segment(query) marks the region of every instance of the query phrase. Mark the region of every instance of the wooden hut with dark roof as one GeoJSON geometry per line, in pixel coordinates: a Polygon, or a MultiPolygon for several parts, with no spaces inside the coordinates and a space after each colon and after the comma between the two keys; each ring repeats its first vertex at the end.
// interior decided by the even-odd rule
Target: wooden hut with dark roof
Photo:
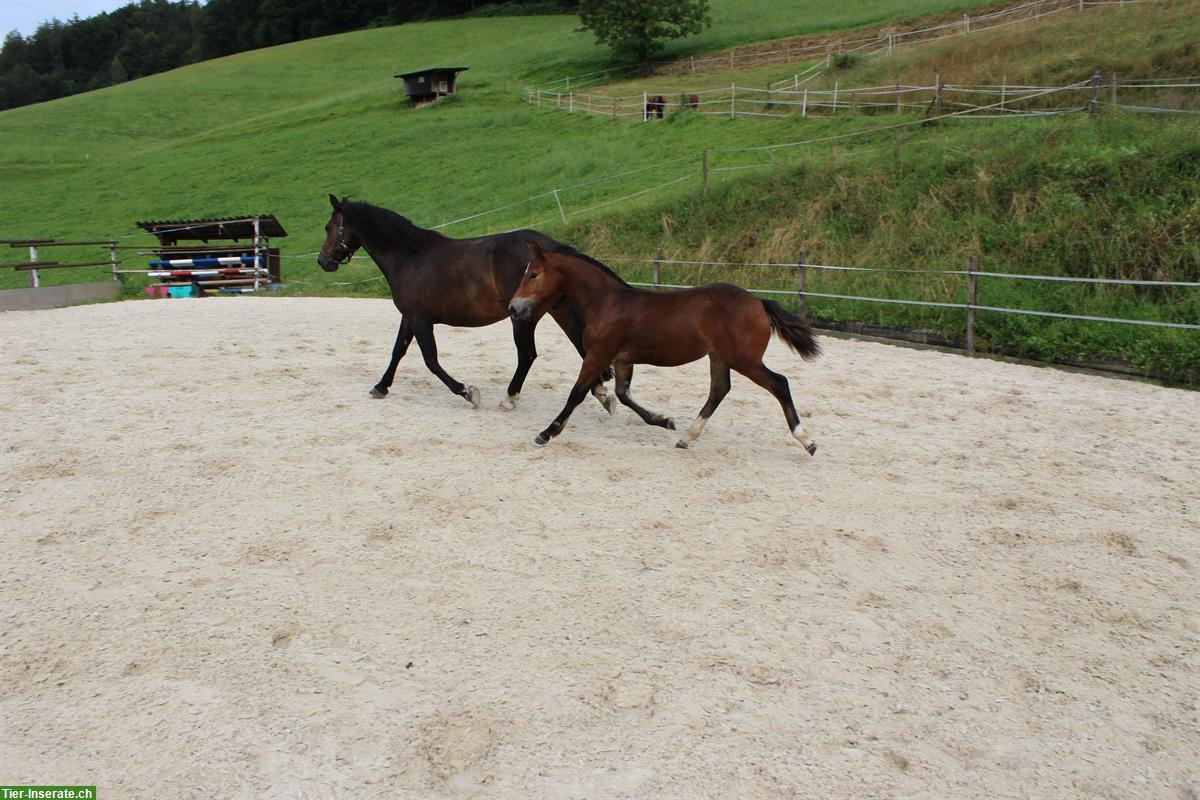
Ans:
{"type": "Polygon", "coordinates": [[[414,105],[433,100],[443,96],[455,93],[457,73],[468,70],[468,67],[435,67],[416,71],[398,74],[393,77],[404,80],[404,93],[414,105]]]}

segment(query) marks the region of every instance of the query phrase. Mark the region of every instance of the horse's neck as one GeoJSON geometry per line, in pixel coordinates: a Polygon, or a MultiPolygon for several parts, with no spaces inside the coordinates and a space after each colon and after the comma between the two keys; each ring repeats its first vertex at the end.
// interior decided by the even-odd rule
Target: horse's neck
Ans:
{"type": "Polygon", "coordinates": [[[572,260],[562,266],[568,277],[564,293],[573,306],[584,312],[600,304],[623,288],[624,284],[601,269],[580,260],[572,260]]]}

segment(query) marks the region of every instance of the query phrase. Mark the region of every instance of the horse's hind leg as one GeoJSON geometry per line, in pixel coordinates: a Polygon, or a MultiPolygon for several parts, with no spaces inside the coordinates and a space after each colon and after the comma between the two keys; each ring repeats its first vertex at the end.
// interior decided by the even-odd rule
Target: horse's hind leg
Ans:
{"type": "Polygon", "coordinates": [[[810,455],[815,455],[817,445],[812,440],[809,432],[794,408],[787,379],[783,375],[773,372],[760,362],[757,366],[749,369],[737,369],[740,373],[772,393],[780,403],[793,436],[803,445],[810,455]]]}
{"type": "Polygon", "coordinates": [[[402,317],[393,349],[391,359],[387,368],[380,380],[370,391],[370,396],[379,399],[386,397],[393,383],[398,364],[401,359],[405,354],[414,334],[411,325],[406,317],[402,317]]]}
{"type": "Polygon", "coordinates": [[[415,337],[420,348],[426,365],[432,373],[436,376],[449,388],[451,392],[464,398],[476,408],[480,406],[480,393],[476,387],[464,385],[449,375],[441,366],[437,358],[437,349],[431,322],[418,322],[413,325],[415,337]]]}
{"type": "Polygon", "coordinates": [[[537,357],[534,334],[535,326],[531,321],[513,319],[512,323],[514,341],[517,351],[518,363],[507,390],[507,397],[498,405],[501,410],[511,410],[515,408],[520,396],[521,389],[531,366],[537,357]]]}
{"type": "MultiPolygon", "coordinates": [[[[575,347],[582,358],[586,358],[586,350],[583,344],[583,323],[571,306],[563,301],[550,310],[551,315],[575,347]]],[[[616,398],[608,394],[603,382],[611,376],[611,372],[606,368],[591,388],[591,393],[610,415],[614,413],[617,402],[616,398]]]]}
{"type": "Polygon", "coordinates": [[[651,412],[634,401],[629,392],[633,370],[633,364],[614,364],[615,380],[615,393],[620,402],[634,411],[647,424],[659,426],[672,430],[676,429],[674,420],[663,415],[651,412]]]}
{"type": "Polygon", "coordinates": [[[698,438],[709,419],[730,390],[730,369],[714,354],[710,354],[710,394],[705,404],[696,419],[677,443],[677,447],[686,449],[690,443],[698,438]]]}

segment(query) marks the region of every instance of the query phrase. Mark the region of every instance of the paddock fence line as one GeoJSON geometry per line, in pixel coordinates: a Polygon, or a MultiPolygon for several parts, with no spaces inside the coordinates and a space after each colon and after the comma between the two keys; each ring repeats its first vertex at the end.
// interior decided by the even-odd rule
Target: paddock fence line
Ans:
{"type": "Polygon", "coordinates": [[[543,83],[539,87],[566,94],[572,91],[606,82],[614,75],[628,75],[655,68],[665,75],[694,74],[698,72],[819,60],[828,64],[830,59],[843,54],[868,55],[891,55],[899,48],[929,43],[949,37],[983,32],[1015,24],[1034,22],[1063,12],[1084,10],[1099,6],[1121,6],[1154,1],[1150,0],[1034,0],[975,16],[965,12],[962,18],[914,30],[893,30],[866,37],[805,45],[784,43],[768,50],[748,49],[740,53],[734,47],[726,54],[708,57],[667,60],[652,60],[570,76],[543,83]]]}
{"type": "Polygon", "coordinates": [[[803,85],[820,73],[814,72],[760,87],[733,84],[685,91],[648,89],[635,96],[614,96],[572,91],[565,93],[544,89],[525,89],[524,98],[531,106],[616,119],[661,120],[669,110],[689,110],[706,116],[736,118],[784,118],[843,114],[914,113],[938,114],[944,110],[978,110],[987,106],[995,117],[1032,117],[1081,112],[1096,113],[1099,104],[1136,112],[1200,114],[1200,78],[1171,78],[1127,79],[1112,73],[1106,78],[1097,72],[1086,82],[1060,87],[1008,83],[1006,78],[995,84],[948,84],[940,73],[927,86],[899,83],[863,87],[841,86],[835,81],[833,88],[815,89],[803,85]],[[1027,101],[1053,91],[1071,90],[1072,95],[1065,103],[1050,106],[1021,107],[1027,101]],[[1165,105],[1147,105],[1156,98],[1165,105]]]}
{"type": "MultiPolygon", "coordinates": [[[[120,263],[117,253],[118,245],[115,239],[76,240],[62,241],[50,238],[26,238],[24,239],[0,239],[0,245],[7,244],[12,248],[28,248],[28,261],[13,263],[0,263],[0,269],[7,268],[30,273],[30,287],[35,288],[41,287],[40,270],[77,268],[107,266],[114,271],[120,263]],[[39,250],[47,248],[64,247],[92,247],[99,246],[107,249],[108,255],[104,260],[69,263],[64,263],[54,260],[41,260],[39,250]]],[[[113,280],[119,280],[114,273],[113,280]]]]}
{"type": "Polygon", "coordinates": [[[741,262],[668,259],[657,253],[651,258],[610,257],[600,259],[608,263],[650,264],[652,279],[648,282],[630,282],[631,286],[654,289],[683,289],[696,288],[691,284],[663,281],[663,268],[672,266],[769,269],[790,271],[794,276],[794,289],[748,288],[754,294],[794,297],[800,312],[804,314],[806,298],[812,297],[836,300],[954,309],[964,311],[964,348],[968,355],[975,355],[976,313],[983,312],[1187,330],[1200,330],[1200,324],[1121,318],[986,305],[977,302],[980,279],[1054,282],[1070,284],[1200,289],[1200,281],[1169,281],[1111,278],[1095,278],[998,272],[978,269],[978,256],[970,256],[966,270],[946,270],[850,266],[810,263],[802,252],[796,262],[741,262]],[[809,271],[899,274],[960,278],[965,279],[966,302],[950,302],[812,291],[808,287],[809,271]]]}

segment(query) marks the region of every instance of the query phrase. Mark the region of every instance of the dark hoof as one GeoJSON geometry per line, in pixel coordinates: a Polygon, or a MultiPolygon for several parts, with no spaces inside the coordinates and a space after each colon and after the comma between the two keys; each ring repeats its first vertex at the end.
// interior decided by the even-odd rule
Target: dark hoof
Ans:
{"type": "Polygon", "coordinates": [[[370,397],[378,399],[384,398],[388,395],[389,391],[388,389],[375,386],[369,392],[370,397]]]}
{"type": "Polygon", "coordinates": [[[545,445],[550,440],[542,434],[539,433],[534,439],[534,444],[540,447],[545,445]]]}
{"type": "Polygon", "coordinates": [[[665,428],[669,430],[676,430],[676,424],[674,418],[668,418],[666,421],[665,428]]]}
{"type": "Polygon", "coordinates": [[[808,445],[805,448],[811,456],[814,456],[817,450],[817,446],[815,442],[813,442],[808,445]]]}
{"type": "Polygon", "coordinates": [[[681,439],[676,443],[675,447],[679,449],[689,449],[689,444],[685,441],[681,439]]]}

